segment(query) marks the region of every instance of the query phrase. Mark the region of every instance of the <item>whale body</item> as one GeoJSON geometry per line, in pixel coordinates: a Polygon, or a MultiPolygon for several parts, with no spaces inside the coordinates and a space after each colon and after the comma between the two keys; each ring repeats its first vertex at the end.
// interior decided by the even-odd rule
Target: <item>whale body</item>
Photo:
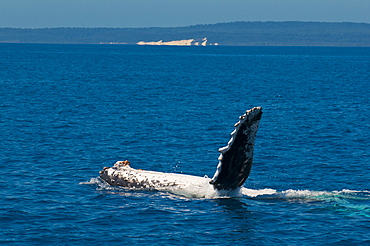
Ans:
{"type": "Polygon", "coordinates": [[[212,179],[205,177],[174,173],[167,173],[143,170],[132,168],[128,161],[118,161],[111,167],[105,167],[100,173],[100,178],[113,186],[120,186],[130,188],[163,190],[200,189],[206,189],[218,191],[226,190],[231,191],[239,189],[248,177],[252,168],[254,145],[259,123],[262,115],[262,107],[254,107],[238,118],[240,120],[235,124],[235,128],[228,143],[225,147],[219,149],[220,155],[218,159],[219,161],[216,171],[212,179]]]}

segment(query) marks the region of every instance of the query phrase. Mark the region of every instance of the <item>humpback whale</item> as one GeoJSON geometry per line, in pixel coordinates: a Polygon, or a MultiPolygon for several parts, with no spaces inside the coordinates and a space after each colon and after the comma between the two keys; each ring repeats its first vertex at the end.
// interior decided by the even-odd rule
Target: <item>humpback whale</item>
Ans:
{"type": "Polygon", "coordinates": [[[185,174],[171,173],[167,173],[137,169],[131,167],[129,161],[118,161],[111,167],[105,167],[100,173],[100,178],[113,186],[120,186],[130,188],[147,189],[164,190],[185,189],[190,188],[194,189],[205,188],[217,191],[232,191],[237,190],[241,187],[248,177],[252,168],[254,145],[259,123],[262,115],[262,107],[255,107],[246,111],[243,115],[239,117],[239,121],[234,126],[235,128],[228,143],[225,147],[219,149],[220,155],[218,159],[219,161],[216,171],[212,179],[205,177],[194,176],[185,174]]]}

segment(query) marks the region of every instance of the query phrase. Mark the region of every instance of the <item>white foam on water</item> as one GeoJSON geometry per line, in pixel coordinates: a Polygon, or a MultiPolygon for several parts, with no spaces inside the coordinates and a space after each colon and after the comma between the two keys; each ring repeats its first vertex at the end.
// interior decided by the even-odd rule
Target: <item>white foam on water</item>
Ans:
{"type": "Polygon", "coordinates": [[[370,191],[364,190],[365,191],[350,190],[344,189],[340,191],[320,191],[302,190],[298,190],[290,189],[283,191],[278,191],[269,188],[257,190],[242,188],[242,194],[249,197],[259,198],[284,199],[305,199],[303,198],[312,199],[324,200],[330,198],[341,198],[366,199],[370,199],[370,191]]]}
{"type": "Polygon", "coordinates": [[[83,185],[91,185],[98,184],[102,181],[98,178],[92,178],[88,181],[84,182],[81,182],[78,184],[83,185]]]}
{"type": "Polygon", "coordinates": [[[110,185],[102,180],[101,178],[97,177],[95,178],[91,178],[89,181],[83,182],[78,183],[81,185],[92,185],[96,186],[98,190],[113,190],[117,188],[115,187],[110,185]]]}
{"type": "Polygon", "coordinates": [[[243,194],[251,199],[264,200],[283,200],[291,202],[320,202],[329,208],[348,215],[355,215],[367,217],[370,217],[370,191],[366,190],[360,190],[362,191],[344,189],[340,191],[322,191],[300,190],[295,190],[291,189],[283,191],[275,191],[272,189],[265,189],[259,190],[243,189],[243,194]]]}
{"type": "Polygon", "coordinates": [[[86,182],[80,182],[81,185],[92,185],[97,186],[97,190],[117,194],[124,196],[143,196],[142,191],[158,191],[165,197],[173,195],[179,199],[207,199],[234,198],[238,197],[256,200],[270,200],[296,202],[322,202],[324,205],[336,210],[338,212],[348,215],[356,215],[364,217],[370,217],[370,191],[366,190],[354,190],[344,189],[340,191],[323,191],[301,190],[287,189],[289,190],[279,191],[270,188],[260,189],[251,189],[243,187],[233,191],[216,191],[210,183],[208,178],[201,179],[197,178],[188,178],[187,182],[183,183],[179,186],[174,186],[166,187],[160,186],[148,189],[136,188],[127,188],[116,186],[112,186],[98,177],[99,178],[92,178],[86,182]]]}
{"type": "Polygon", "coordinates": [[[241,194],[245,196],[252,197],[256,197],[266,195],[271,195],[276,194],[276,190],[267,188],[265,189],[257,189],[259,190],[250,189],[242,187],[241,190],[241,194]]]}

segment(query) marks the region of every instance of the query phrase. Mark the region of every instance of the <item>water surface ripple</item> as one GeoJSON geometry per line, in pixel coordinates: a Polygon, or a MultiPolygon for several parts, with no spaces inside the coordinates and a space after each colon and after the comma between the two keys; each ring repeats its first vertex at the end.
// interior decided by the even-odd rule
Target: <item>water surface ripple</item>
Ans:
{"type": "Polygon", "coordinates": [[[0,183],[0,244],[13,245],[110,245],[115,244],[150,245],[370,245],[370,145],[370,48],[294,47],[158,47],[99,45],[0,44],[0,163],[3,173],[0,183]],[[137,191],[108,186],[97,178],[102,167],[111,165],[118,160],[129,159],[134,167],[150,170],[212,176],[217,165],[218,149],[226,145],[237,117],[253,106],[263,106],[264,112],[257,138],[254,167],[239,197],[196,198],[157,191],[137,191]]]}

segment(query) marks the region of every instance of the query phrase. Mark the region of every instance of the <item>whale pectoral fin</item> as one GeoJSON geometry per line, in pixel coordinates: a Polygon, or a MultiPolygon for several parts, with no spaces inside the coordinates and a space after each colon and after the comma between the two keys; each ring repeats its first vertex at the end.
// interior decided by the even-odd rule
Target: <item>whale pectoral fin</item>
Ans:
{"type": "Polygon", "coordinates": [[[243,184],[248,177],[252,168],[254,147],[255,139],[262,113],[262,107],[256,107],[248,111],[240,117],[240,121],[235,124],[236,128],[232,135],[231,139],[226,147],[220,149],[221,155],[219,159],[219,164],[216,173],[210,182],[217,190],[233,190],[243,185],[243,184]]]}

